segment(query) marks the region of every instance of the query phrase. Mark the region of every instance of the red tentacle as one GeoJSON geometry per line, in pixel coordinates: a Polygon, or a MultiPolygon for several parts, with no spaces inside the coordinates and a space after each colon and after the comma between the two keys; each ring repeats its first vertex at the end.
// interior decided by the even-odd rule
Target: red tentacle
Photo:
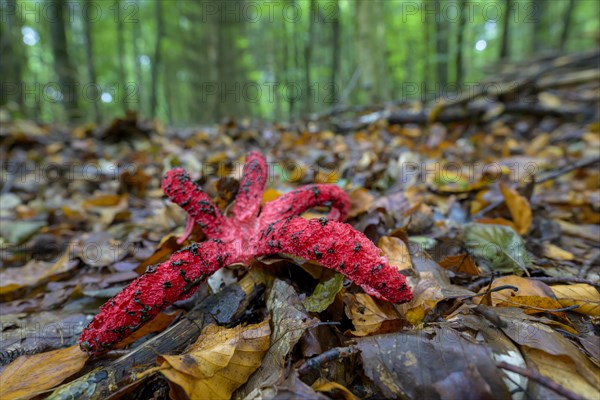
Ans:
{"type": "Polygon", "coordinates": [[[409,301],[412,296],[411,290],[407,287],[405,277],[395,268],[390,265],[385,257],[380,256],[381,251],[365,236],[347,224],[329,220],[325,218],[308,220],[293,217],[267,225],[257,237],[257,255],[262,255],[278,253],[286,253],[317,262],[327,268],[333,269],[343,274],[364,289],[367,293],[376,297],[390,302],[399,303],[409,301]]]}
{"type": "Polygon", "coordinates": [[[181,168],[176,168],[167,172],[162,182],[162,188],[164,193],[175,203],[182,207],[189,215],[193,222],[188,222],[185,233],[177,242],[183,243],[192,231],[194,222],[200,225],[208,237],[220,237],[223,227],[227,224],[226,218],[222,216],[216,205],[212,201],[202,190],[196,183],[192,181],[187,171],[181,168]]]}
{"type": "Polygon", "coordinates": [[[173,254],[170,259],[158,265],[150,267],[145,274],[136,279],[122,291],[102,306],[99,313],[84,330],[80,338],[80,346],[83,350],[93,354],[97,354],[107,350],[140,327],[144,323],[152,319],[159,313],[173,303],[191,296],[206,278],[222,267],[237,262],[236,250],[216,238],[202,243],[192,245],[173,254]]]}
{"type": "Polygon", "coordinates": [[[237,195],[233,209],[233,213],[237,221],[244,222],[256,217],[258,215],[264,190],[267,182],[268,172],[266,162],[264,156],[257,152],[249,152],[247,155],[237,195]]]}
{"type": "Polygon", "coordinates": [[[331,209],[328,219],[343,221],[347,215],[350,205],[349,199],[346,193],[340,187],[330,184],[312,184],[294,190],[281,196],[275,200],[268,203],[264,206],[260,216],[261,224],[265,225],[286,218],[299,215],[311,208],[319,206],[329,206],[331,209]]]}

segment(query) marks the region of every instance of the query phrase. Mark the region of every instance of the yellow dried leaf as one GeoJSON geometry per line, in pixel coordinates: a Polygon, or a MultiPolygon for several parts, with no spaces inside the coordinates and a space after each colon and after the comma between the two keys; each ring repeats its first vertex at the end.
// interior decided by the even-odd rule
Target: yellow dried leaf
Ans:
{"type": "Polygon", "coordinates": [[[322,378],[316,380],[311,387],[318,392],[325,392],[330,394],[332,398],[348,400],[360,400],[349,389],[342,385],[336,382],[332,382],[322,378]]]}
{"type": "Polygon", "coordinates": [[[38,354],[20,356],[5,368],[0,375],[0,399],[12,399],[25,397],[27,398],[32,397],[38,393],[55,387],[67,378],[77,372],[82,368],[89,356],[85,353],[81,351],[78,345],[38,354]]]}
{"type": "Polygon", "coordinates": [[[119,205],[122,201],[127,199],[126,195],[121,196],[119,195],[106,194],[108,195],[101,195],[88,199],[83,202],[83,206],[87,209],[97,207],[113,207],[119,205]]]}
{"type": "Polygon", "coordinates": [[[268,187],[263,194],[262,203],[263,205],[267,203],[276,199],[282,195],[282,192],[279,191],[275,189],[269,188],[268,187]]]}
{"type": "Polygon", "coordinates": [[[337,174],[337,171],[335,170],[328,171],[319,169],[315,175],[314,180],[315,183],[327,183],[334,184],[338,182],[339,178],[337,174]]]}
{"type": "Polygon", "coordinates": [[[575,312],[596,317],[600,316],[600,295],[597,290],[593,286],[586,284],[575,284],[571,285],[564,285],[550,286],[560,304],[564,307],[568,307],[572,305],[579,305],[579,307],[573,310],[575,312]]]}
{"type": "Polygon", "coordinates": [[[409,269],[412,270],[412,265],[408,248],[404,241],[396,237],[384,236],[379,239],[378,246],[382,251],[384,255],[388,258],[390,264],[395,267],[400,271],[409,269]]]}
{"type": "MultiPolygon", "coordinates": [[[[562,386],[578,394],[584,398],[590,399],[598,397],[598,391],[595,386],[599,382],[589,382],[585,377],[586,375],[579,372],[575,362],[570,358],[565,356],[551,355],[544,351],[530,348],[522,345],[521,349],[526,359],[528,364],[531,363],[535,366],[539,373],[562,386]]],[[[597,375],[598,369],[591,366],[597,375]]]]}
{"type": "MultiPolygon", "coordinates": [[[[508,285],[517,287],[519,289],[516,293],[510,289],[506,289],[491,293],[491,304],[495,306],[502,302],[510,301],[517,296],[531,296],[546,297],[550,298],[553,294],[549,287],[543,282],[513,275],[509,275],[494,280],[491,286],[491,289],[501,286],[508,285]]],[[[480,293],[482,293],[490,289],[490,288],[486,286],[481,289],[480,293]]],[[[480,298],[478,296],[472,300],[477,304],[480,302],[480,298]]]]}
{"type": "Polygon", "coordinates": [[[365,336],[376,332],[381,333],[384,323],[399,320],[400,318],[399,314],[391,304],[386,302],[380,302],[368,295],[363,293],[354,294],[345,294],[344,298],[346,315],[351,319],[356,331],[350,332],[356,336],[365,336]]]}
{"type": "Polygon", "coordinates": [[[532,212],[528,201],[524,196],[519,195],[517,191],[507,186],[504,182],[500,182],[500,189],[511,214],[513,220],[517,228],[517,232],[522,235],[528,231],[532,222],[532,212]]]}
{"type": "Polygon", "coordinates": [[[229,329],[212,325],[204,329],[202,335],[183,355],[164,355],[159,360],[162,374],[170,381],[180,386],[191,399],[229,399],[234,391],[248,380],[250,376],[260,365],[264,355],[270,346],[270,332],[269,320],[257,324],[229,329]]]}
{"type": "Polygon", "coordinates": [[[551,311],[563,308],[559,302],[549,297],[541,296],[514,296],[508,300],[508,299],[497,304],[498,307],[518,307],[523,308],[525,313],[530,314],[534,314],[542,312],[549,312],[568,321],[564,312],[555,312],[551,311]]]}
{"type": "Polygon", "coordinates": [[[574,255],[571,253],[557,246],[550,243],[545,243],[543,251],[544,252],[544,256],[556,260],[569,261],[574,259],[574,255]]]}
{"type": "Polygon", "coordinates": [[[477,223],[485,224],[498,225],[508,226],[510,227],[516,231],[518,230],[516,225],[511,221],[507,220],[503,218],[498,217],[496,218],[481,218],[474,221],[477,223]]]}

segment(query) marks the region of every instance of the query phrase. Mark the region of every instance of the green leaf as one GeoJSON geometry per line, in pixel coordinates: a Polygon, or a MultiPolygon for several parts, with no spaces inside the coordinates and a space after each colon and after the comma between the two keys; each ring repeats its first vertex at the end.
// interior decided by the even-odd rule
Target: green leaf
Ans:
{"type": "Polygon", "coordinates": [[[492,269],[503,272],[507,272],[520,273],[524,272],[529,275],[527,268],[531,263],[529,256],[525,248],[524,240],[511,227],[499,225],[474,223],[467,225],[463,238],[465,246],[471,250],[474,257],[478,260],[485,263],[492,269]]]}
{"type": "Polygon", "coordinates": [[[22,243],[34,234],[41,228],[47,225],[45,221],[8,221],[2,223],[0,226],[0,236],[4,237],[8,242],[17,245],[22,243]]]}
{"type": "Polygon", "coordinates": [[[317,285],[312,295],[306,298],[303,302],[303,304],[308,312],[322,312],[333,303],[336,295],[341,289],[343,285],[344,276],[336,272],[332,277],[322,282],[317,285]]]}
{"type": "Polygon", "coordinates": [[[437,243],[435,239],[424,236],[412,236],[410,237],[409,238],[409,243],[416,244],[420,249],[425,250],[429,250],[434,247],[437,243]]]}

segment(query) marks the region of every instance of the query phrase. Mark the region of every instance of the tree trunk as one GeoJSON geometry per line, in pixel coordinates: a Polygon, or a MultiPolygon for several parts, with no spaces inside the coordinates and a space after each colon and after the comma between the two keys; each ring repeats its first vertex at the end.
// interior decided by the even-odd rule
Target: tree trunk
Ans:
{"type": "Polygon", "coordinates": [[[335,13],[332,22],[332,62],[330,84],[328,100],[334,105],[339,100],[338,97],[336,84],[340,66],[340,20],[339,16],[340,10],[338,0],[334,0],[335,13]]]}
{"type": "Polygon", "coordinates": [[[118,77],[117,92],[119,96],[118,100],[121,104],[123,112],[128,111],[128,103],[127,105],[129,90],[125,68],[125,60],[124,62],[125,49],[124,42],[125,44],[123,18],[120,13],[121,7],[121,0],[117,0],[115,6],[118,12],[117,25],[117,34],[118,68],[118,77]]]}
{"type": "Polygon", "coordinates": [[[575,0],[569,0],[569,2],[563,20],[564,22],[559,45],[559,48],[561,52],[565,51],[567,41],[571,25],[571,21],[573,12],[575,7],[575,0]]]}
{"type": "Polygon", "coordinates": [[[62,102],[69,122],[78,122],[81,118],[81,113],[78,106],[78,94],[81,89],[81,85],[78,81],[77,71],[73,65],[68,51],[66,35],[66,22],[63,15],[70,15],[65,6],[65,0],[56,0],[55,3],[59,12],[56,13],[55,17],[49,20],[50,30],[50,35],[54,60],[54,68],[63,97],[62,102]]]}
{"type": "Polygon", "coordinates": [[[510,39],[509,31],[510,23],[510,15],[512,4],[512,0],[505,0],[505,9],[502,34],[500,55],[500,59],[504,60],[508,60],[510,57],[510,47],[509,49],[510,42],[509,37],[510,39]]]}
{"type": "Polygon", "coordinates": [[[310,0],[309,19],[308,37],[305,43],[304,50],[305,66],[304,73],[305,87],[304,94],[305,100],[304,109],[306,114],[309,114],[312,110],[312,104],[313,99],[311,74],[312,60],[312,53],[314,42],[315,21],[316,13],[316,0],[310,0]]]}
{"type": "MultiPolygon", "coordinates": [[[[139,44],[142,36],[140,23],[139,19],[133,22],[133,29],[132,34],[133,38],[133,49],[135,72],[135,87],[137,95],[137,110],[138,114],[143,115],[144,113],[144,100],[145,96],[143,74],[141,62],[141,56],[142,56],[139,44]]],[[[140,5],[138,0],[136,6],[139,10],[140,5]]]]}
{"type": "Polygon", "coordinates": [[[436,29],[436,52],[437,64],[436,62],[438,83],[442,88],[446,86],[448,82],[448,48],[447,25],[445,21],[445,17],[443,14],[440,0],[435,0],[436,13],[435,17],[436,19],[435,23],[436,29]]]}
{"type": "Polygon", "coordinates": [[[156,21],[157,26],[156,31],[156,36],[154,54],[151,71],[151,91],[150,114],[152,117],[156,117],[158,97],[158,77],[159,69],[161,66],[162,61],[161,48],[161,41],[164,30],[162,12],[162,1],[155,1],[156,21]]]}
{"type": "MultiPolygon", "coordinates": [[[[457,43],[457,47],[455,63],[456,73],[456,84],[460,86],[462,84],[464,73],[464,55],[463,51],[464,45],[464,33],[466,26],[466,22],[465,13],[461,12],[458,29],[457,43]]],[[[460,7],[461,10],[465,10],[465,6],[466,0],[461,0],[460,7]]]]}
{"type": "Polygon", "coordinates": [[[0,55],[0,86],[1,90],[0,101],[0,105],[5,105],[9,103],[14,103],[18,108],[20,112],[25,112],[25,107],[22,94],[24,84],[21,72],[26,65],[25,56],[22,50],[21,25],[19,18],[15,18],[17,5],[16,0],[6,0],[0,4],[0,13],[5,16],[6,21],[0,25],[0,55]]]}
{"type": "Polygon", "coordinates": [[[93,115],[94,120],[96,123],[100,123],[101,119],[99,107],[99,103],[101,94],[98,88],[97,82],[97,78],[94,63],[92,29],[90,18],[84,15],[83,18],[84,35],[85,43],[86,61],[87,65],[88,77],[89,82],[85,85],[86,89],[84,93],[87,97],[86,100],[92,103],[93,115]],[[87,89],[93,87],[93,90],[87,89]]]}
{"type": "Polygon", "coordinates": [[[543,30],[543,16],[544,12],[543,10],[544,4],[544,0],[533,0],[532,4],[533,10],[533,34],[531,53],[534,54],[540,53],[546,46],[544,45],[543,30]]]}
{"type": "Polygon", "coordinates": [[[377,103],[388,99],[388,90],[385,79],[386,74],[385,29],[383,14],[383,2],[379,0],[371,1],[358,1],[355,3],[357,8],[358,53],[361,70],[361,87],[367,94],[367,102],[372,103],[377,103]]]}

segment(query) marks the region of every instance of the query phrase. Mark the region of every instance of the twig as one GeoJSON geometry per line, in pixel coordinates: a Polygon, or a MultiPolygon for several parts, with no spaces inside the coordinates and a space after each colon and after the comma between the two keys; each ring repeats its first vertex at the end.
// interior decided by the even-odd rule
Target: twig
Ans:
{"type": "Polygon", "coordinates": [[[541,385],[570,400],[584,400],[584,398],[577,394],[565,388],[557,383],[533,370],[521,368],[514,365],[509,364],[505,362],[501,362],[497,364],[497,367],[506,370],[516,373],[534,381],[541,385]]]}
{"type": "Polygon", "coordinates": [[[571,165],[566,166],[562,168],[552,172],[540,178],[535,180],[535,184],[543,183],[544,182],[555,179],[563,175],[576,169],[583,168],[594,164],[600,161],[600,156],[581,160],[571,165]]]}
{"type": "Polygon", "coordinates": [[[298,374],[301,376],[307,374],[310,370],[315,369],[319,369],[324,363],[340,359],[351,355],[359,352],[358,348],[353,345],[349,345],[351,346],[345,347],[335,348],[328,350],[323,353],[309,359],[302,364],[298,369],[298,374]]]}
{"type": "Polygon", "coordinates": [[[581,278],[575,277],[533,277],[530,279],[538,280],[547,283],[582,283],[591,285],[596,287],[600,287],[600,283],[595,282],[581,278]]]}

